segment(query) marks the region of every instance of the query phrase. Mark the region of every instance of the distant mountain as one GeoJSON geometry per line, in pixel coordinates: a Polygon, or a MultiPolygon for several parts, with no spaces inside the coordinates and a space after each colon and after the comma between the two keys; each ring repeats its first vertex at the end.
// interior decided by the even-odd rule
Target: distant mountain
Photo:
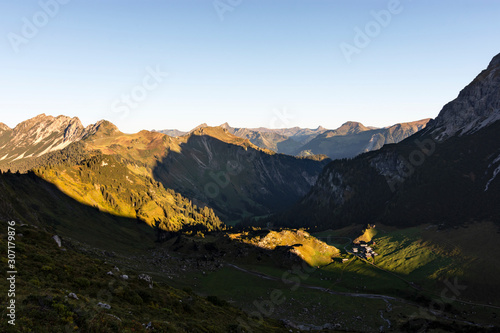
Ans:
{"type": "Polygon", "coordinates": [[[190,133],[190,132],[194,131],[199,128],[207,127],[209,126],[205,123],[203,123],[199,125],[195,127],[195,128],[188,132],[182,131],[176,129],[172,129],[158,130],[160,131],[153,130],[153,132],[157,132],[171,136],[175,137],[179,137],[190,133]]]}
{"type": "Polygon", "coordinates": [[[345,122],[342,126],[335,130],[329,130],[317,136],[299,149],[301,150],[294,153],[297,155],[324,154],[333,159],[347,158],[351,158],[365,152],[380,149],[384,144],[395,143],[399,142],[412,135],[425,127],[430,119],[425,119],[414,122],[397,124],[387,128],[381,129],[374,129],[367,127],[360,123],[356,122],[345,122]]]}
{"type": "MultiPolygon", "coordinates": [[[[315,129],[309,129],[296,127],[279,129],[257,128],[235,128],[226,123],[219,126],[234,135],[248,140],[256,146],[289,155],[304,156],[325,155],[332,159],[352,157],[364,152],[379,149],[386,143],[396,143],[424,128],[429,119],[425,119],[415,122],[398,124],[382,129],[371,127],[366,127],[360,123],[354,122],[348,122],[335,130],[329,130],[320,126],[315,129]]],[[[188,133],[175,130],[164,130],[160,133],[185,135],[188,133]]],[[[192,130],[203,127],[208,127],[205,123],[192,130]]]]}
{"type": "MultiPolygon", "coordinates": [[[[298,149],[317,135],[327,130],[320,126],[316,129],[306,129],[297,127],[280,129],[256,128],[237,128],[231,127],[227,122],[217,127],[223,128],[233,135],[249,140],[252,143],[259,147],[286,154],[291,155],[298,149]]],[[[158,132],[172,136],[181,136],[186,135],[200,128],[207,127],[209,126],[205,123],[198,126],[189,132],[185,132],[174,129],[159,130],[158,132]]]]}
{"type": "Polygon", "coordinates": [[[265,132],[252,129],[244,128],[235,128],[231,127],[227,122],[219,126],[226,130],[230,133],[236,136],[247,139],[252,143],[259,147],[271,150],[278,153],[278,144],[284,141],[288,140],[288,136],[282,135],[272,131],[265,132]]]}
{"type": "Polygon", "coordinates": [[[485,70],[460,92],[456,99],[444,106],[437,118],[429,122],[426,128],[397,144],[384,146],[380,150],[361,155],[351,160],[336,160],[326,166],[315,185],[298,206],[274,221],[286,225],[318,225],[322,228],[337,227],[353,223],[381,222],[401,226],[431,223],[455,225],[471,221],[483,220],[500,221],[500,180],[500,120],[500,55],[496,55],[485,70]]]}
{"type": "Polygon", "coordinates": [[[153,130],[153,132],[157,132],[168,135],[173,137],[177,137],[182,136],[188,133],[188,132],[181,131],[179,130],[173,129],[171,130],[168,129],[164,130],[158,130],[160,131],[153,130]]]}
{"type": "MultiPolygon", "coordinates": [[[[301,145],[305,144],[311,140],[318,135],[328,130],[321,126],[320,126],[315,129],[302,128],[298,127],[288,128],[274,129],[270,129],[262,127],[251,129],[262,133],[275,133],[289,138],[289,141],[291,140],[301,145]]],[[[277,152],[290,154],[291,150],[290,149],[294,146],[289,142],[283,142],[278,149],[282,150],[277,152]]]]}
{"type": "Polygon", "coordinates": [[[64,116],[54,117],[43,114],[36,117],[20,123],[13,130],[2,123],[0,127],[0,162],[9,162],[28,157],[37,157],[49,152],[61,149],[74,142],[81,140],[87,133],[85,129],[78,118],[72,118],[64,116]]]}

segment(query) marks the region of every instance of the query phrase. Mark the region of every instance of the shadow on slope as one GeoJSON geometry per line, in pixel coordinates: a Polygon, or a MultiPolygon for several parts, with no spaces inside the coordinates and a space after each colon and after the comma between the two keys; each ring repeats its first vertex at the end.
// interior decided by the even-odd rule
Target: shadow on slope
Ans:
{"type": "Polygon", "coordinates": [[[82,204],[61,192],[56,186],[38,177],[32,171],[27,174],[16,174],[4,173],[0,175],[0,216],[6,220],[15,220],[17,224],[32,224],[46,228],[56,234],[69,237],[102,249],[106,249],[111,251],[130,252],[149,247],[154,242],[154,230],[139,220],[126,218],[104,213],[95,208],[82,204]]]}
{"type": "Polygon", "coordinates": [[[192,135],[185,143],[181,144],[180,152],[172,151],[158,163],[153,172],[155,179],[161,182],[165,187],[173,189],[186,197],[196,199],[199,205],[207,205],[215,209],[218,215],[224,220],[235,221],[251,216],[264,215],[286,209],[309,191],[326,162],[300,158],[258,150],[251,147],[230,144],[208,135],[192,135]]]}

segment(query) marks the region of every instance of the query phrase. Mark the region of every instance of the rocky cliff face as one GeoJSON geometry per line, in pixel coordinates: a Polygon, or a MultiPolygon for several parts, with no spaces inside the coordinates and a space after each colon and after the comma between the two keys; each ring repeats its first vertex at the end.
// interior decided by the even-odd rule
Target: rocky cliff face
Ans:
{"type": "Polygon", "coordinates": [[[400,142],[421,130],[425,128],[430,120],[429,118],[421,120],[413,122],[405,123],[400,123],[392,126],[386,129],[381,133],[374,134],[371,138],[369,142],[364,149],[365,152],[381,149],[385,144],[391,144],[400,142]]]}
{"type": "Polygon", "coordinates": [[[63,149],[70,144],[79,140],[85,135],[85,130],[78,118],[72,118],[64,116],[53,117],[42,114],[19,124],[12,130],[4,125],[0,131],[0,161],[5,162],[9,162],[30,157],[37,157],[52,151],[63,149]]]}
{"type": "Polygon", "coordinates": [[[0,134],[4,133],[3,132],[11,130],[6,124],[2,123],[0,123],[0,134]]]}
{"type": "MultiPolygon", "coordinates": [[[[435,120],[431,120],[421,135],[418,142],[427,142],[427,144],[414,145],[413,149],[420,151],[427,149],[453,137],[458,136],[470,135],[493,124],[500,119],[500,54],[493,58],[488,67],[484,70],[468,85],[460,92],[457,98],[444,106],[435,120]]],[[[371,159],[371,165],[382,175],[394,184],[402,182],[414,168],[412,161],[403,159],[401,155],[394,151],[387,150],[382,152],[371,159]]],[[[500,161],[495,160],[495,156],[486,158],[493,167],[500,161]]]]}
{"type": "Polygon", "coordinates": [[[439,138],[444,139],[448,138],[456,134],[462,135],[474,132],[491,124],[500,119],[500,54],[493,58],[488,67],[484,70],[466,87],[461,91],[456,99],[445,105],[439,115],[430,127],[433,132],[440,133],[439,138]]]}

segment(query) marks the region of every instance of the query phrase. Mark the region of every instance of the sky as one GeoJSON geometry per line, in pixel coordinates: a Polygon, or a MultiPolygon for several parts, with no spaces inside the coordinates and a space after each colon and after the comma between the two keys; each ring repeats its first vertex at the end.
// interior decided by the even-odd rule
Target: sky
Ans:
{"type": "Polygon", "coordinates": [[[317,127],[336,128],[346,121],[358,121],[368,126],[380,127],[437,116],[443,105],[452,100],[500,51],[500,1],[494,0],[370,0],[135,0],[25,0],[21,1],[0,1],[0,121],[11,127],[38,114],[76,116],[86,125],[105,119],[114,123],[124,132],[131,133],[146,129],[173,129],[188,130],[204,122],[214,126],[227,122],[234,127],[317,127]]]}

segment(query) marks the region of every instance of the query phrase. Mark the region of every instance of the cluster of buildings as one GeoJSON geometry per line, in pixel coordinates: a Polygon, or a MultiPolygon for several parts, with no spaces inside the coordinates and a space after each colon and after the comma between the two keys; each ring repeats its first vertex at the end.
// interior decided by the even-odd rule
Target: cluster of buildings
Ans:
{"type": "Polygon", "coordinates": [[[369,244],[363,241],[358,242],[360,243],[355,243],[354,242],[352,251],[354,255],[360,256],[360,257],[365,259],[372,258],[378,255],[369,244]]]}

